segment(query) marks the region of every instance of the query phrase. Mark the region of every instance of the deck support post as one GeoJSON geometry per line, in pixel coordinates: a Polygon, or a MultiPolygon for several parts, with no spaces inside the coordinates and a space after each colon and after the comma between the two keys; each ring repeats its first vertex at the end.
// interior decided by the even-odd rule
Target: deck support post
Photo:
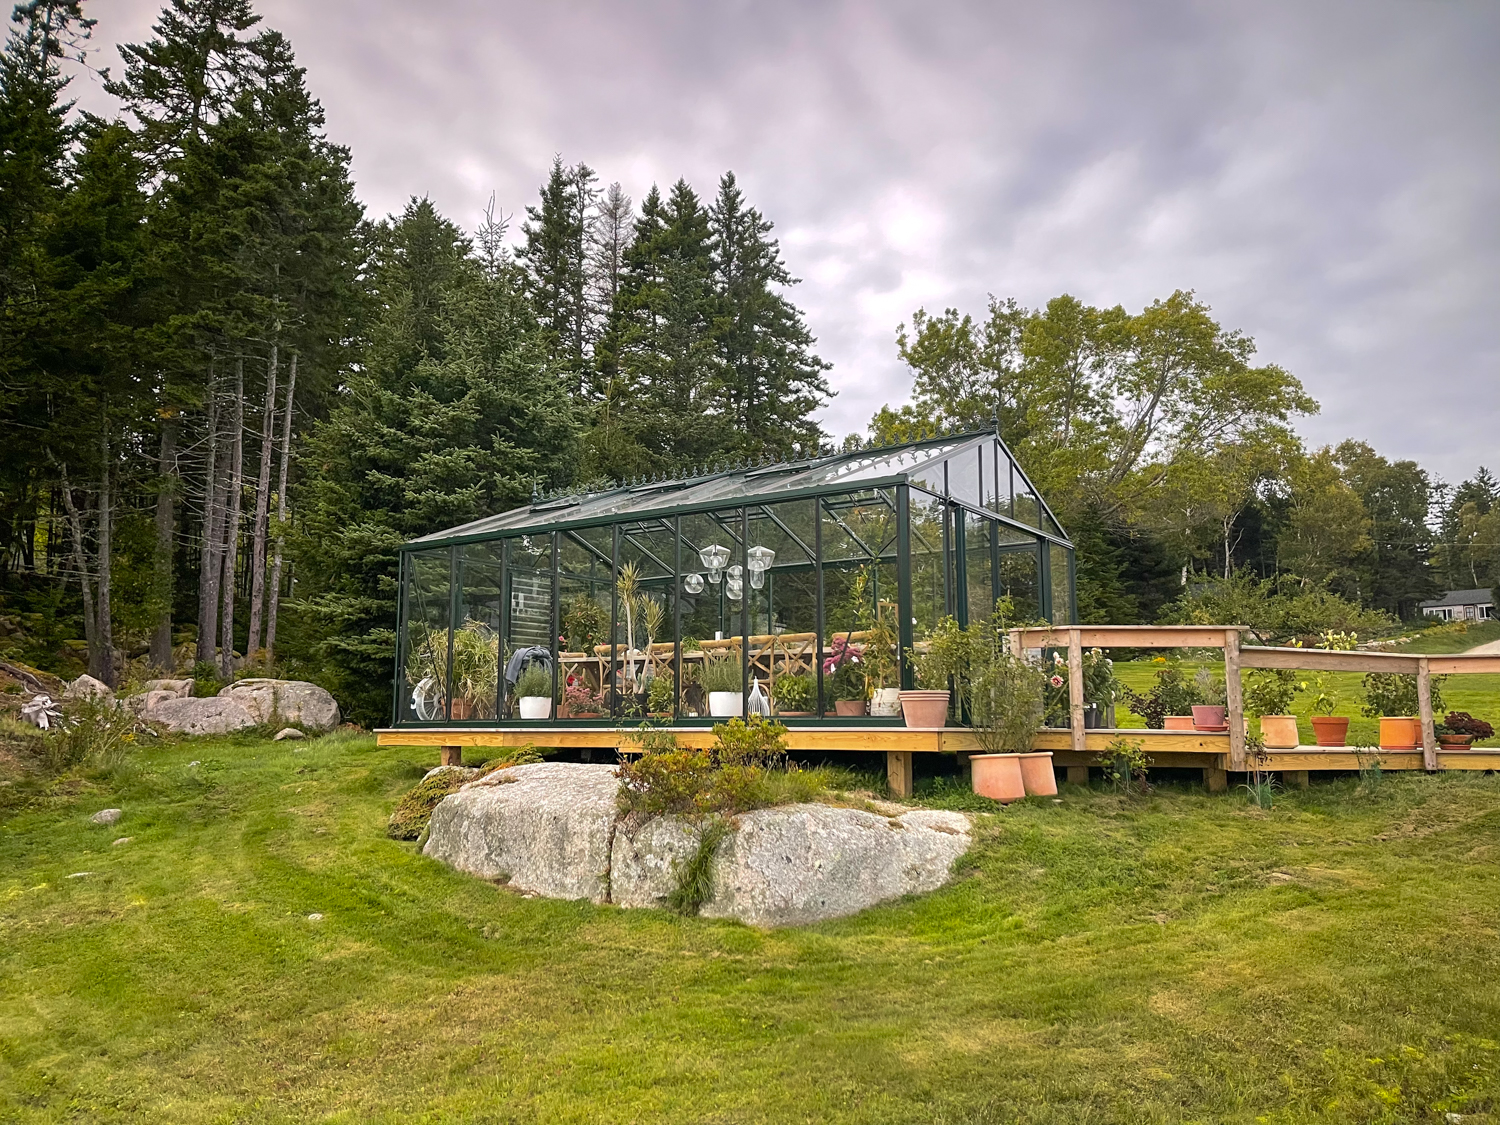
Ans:
{"type": "Polygon", "coordinates": [[[462,746],[452,745],[444,745],[439,747],[440,759],[440,766],[462,766],[462,746]]]}
{"type": "Polygon", "coordinates": [[[1226,792],[1228,787],[1228,775],[1226,770],[1221,768],[1204,768],[1202,772],[1205,786],[1210,793],[1219,793],[1226,792]]]}
{"type": "Polygon", "coordinates": [[[1229,769],[1238,772],[1246,770],[1245,722],[1243,708],[1240,654],[1240,636],[1237,629],[1226,629],[1224,639],[1225,678],[1229,747],[1229,769]]]}
{"type": "Polygon", "coordinates": [[[896,797],[910,797],[913,792],[913,754],[909,751],[887,751],[886,755],[888,786],[896,797]]]}
{"type": "Polygon", "coordinates": [[[1438,770],[1438,762],[1436,748],[1435,723],[1431,695],[1431,682],[1429,662],[1427,656],[1419,656],[1418,660],[1417,683],[1424,769],[1428,771],[1438,770]]]}
{"type": "Polygon", "coordinates": [[[1089,781],[1089,771],[1087,766],[1073,766],[1071,765],[1066,767],[1066,780],[1068,784],[1074,784],[1087,786],[1089,781]]]}
{"type": "Polygon", "coordinates": [[[1084,715],[1084,688],[1082,662],[1081,630],[1072,627],[1068,632],[1068,668],[1071,740],[1072,750],[1077,753],[1086,753],[1086,739],[1084,715]]]}
{"type": "Polygon", "coordinates": [[[1309,771],[1305,770],[1281,771],[1282,782],[1284,786],[1289,788],[1294,787],[1305,790],[1309,788],[1309,771]]]}

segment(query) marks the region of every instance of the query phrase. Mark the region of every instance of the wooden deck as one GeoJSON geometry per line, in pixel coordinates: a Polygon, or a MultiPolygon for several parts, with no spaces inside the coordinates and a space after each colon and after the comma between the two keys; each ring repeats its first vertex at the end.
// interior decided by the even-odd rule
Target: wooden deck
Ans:
{"type": "MultiPolygon", "coordinates": [[[[1066,729],[1049,729],[1038,733],[1035,750],[1052,750],[1056,767],[1067,769],[1069,781],[1087,782],[1087,772],[1111,740],[1122,736],[1140,742],[1156,768],[1200,769],[1210,790],[1226,789],[1230,770],[1230,740],[1227,733],[1125,729],[1093,729],[1085,732],[1083,750],[1074,749],[1073,733],[1066,729]]],[[[984,752],[973,732],[963,728],[911,728],[831,722],[788,728],[787,747],[793,753],[884,752],[891,789],[901,796],[911,793],[913,755],[926,753],[966,755],[984,752]]],[[[464,747],[501,749],[530,746],[632,753],[636,726],[548,726],[409,728],[383,729],[376,732],[379,746],[439,747],[444,763],[460,760],[464,747]]],[[[1305,784],[1309,772],[1357,770],[1363,759],[1378,758],[1384,770],[1424,770],[1424,751],[1382,751],[1375,748],[1329,748],[1303,746],[1293,749],[1268,751],[1258,765],[1261,770],[1282,773],[1289,784],[1305,784]]],[[[1500,748],[1458,752],[1438,751],[1438,770],[1500,770],[1500,748]]],[[[671,726],[680,747],[703,749],[715,741],[710,723],[671,726]]]]}

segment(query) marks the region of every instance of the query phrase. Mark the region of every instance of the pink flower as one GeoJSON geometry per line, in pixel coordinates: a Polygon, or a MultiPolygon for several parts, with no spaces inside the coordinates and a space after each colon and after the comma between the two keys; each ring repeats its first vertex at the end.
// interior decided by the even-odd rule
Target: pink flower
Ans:
{"type": "Polygon", "coordinates": [[[1050,681],[1053,687],[1061,687],[1064,682],[1062,677],[1054,674],[1050,679],[1050,681]]]}

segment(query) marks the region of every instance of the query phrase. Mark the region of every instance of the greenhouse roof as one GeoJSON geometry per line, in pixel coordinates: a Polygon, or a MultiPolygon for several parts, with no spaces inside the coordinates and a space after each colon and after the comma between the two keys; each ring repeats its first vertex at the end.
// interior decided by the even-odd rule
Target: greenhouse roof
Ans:
{"type": "Polygon", "coordinates": [[[1005,445],[993,432],[944,436],[890,447],[846,452],[792,462],[744,466],[695,476],[634,482],[599,491],[572,492],[536,499],[529,505],[415,539],[406,546],[416,548],[516,534],[534,534],[561,528],[662,516],[755,503],[779,502],[801,497],[906,483],[965,504],[1068,546],[1067,535],[1005,445]],[[993,470],[996,486],[987,490],[950,487],[948,466],[974,457],[976,485],[993,470]],[[1026,518],[1018,512],[1017,498],[1034,497],[1026,518]]]}

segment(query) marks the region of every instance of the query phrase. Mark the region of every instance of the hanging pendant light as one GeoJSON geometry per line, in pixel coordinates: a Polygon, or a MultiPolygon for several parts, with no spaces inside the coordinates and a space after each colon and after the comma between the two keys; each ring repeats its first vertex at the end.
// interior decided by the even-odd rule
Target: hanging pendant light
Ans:
{"type": "Polygon", "coordinates": [[[707,578],[710,583],[717,584],[720,579],[720,574],[728,561],[730,554],[729,549],[721,545],[715,544],[700,549],[700,559],[707,572],[707,578]]]}

